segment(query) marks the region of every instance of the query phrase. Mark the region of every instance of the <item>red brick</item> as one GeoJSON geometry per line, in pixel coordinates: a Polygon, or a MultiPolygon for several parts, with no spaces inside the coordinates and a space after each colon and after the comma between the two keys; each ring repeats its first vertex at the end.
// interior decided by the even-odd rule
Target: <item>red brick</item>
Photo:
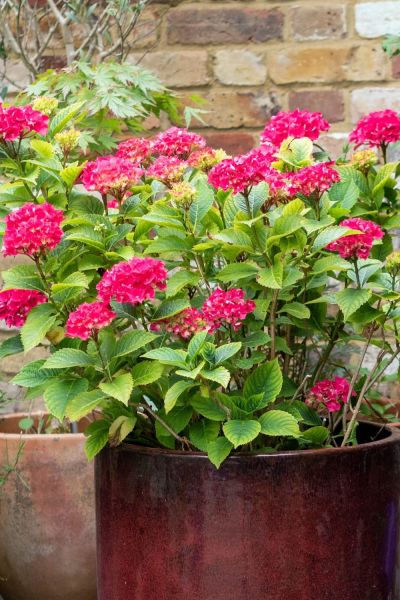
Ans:
{"type": "Polygon", "coordinates": [[[56,56],[50,55],[52,56],[43,56],[42,59],[41,64],[42,70],[54,69],[56,70],[61,69],[67,66],[66,56],[56,56]]]}
{"type": "Polygon", "coordinates": [[[392,60],[392,74],[394,78],[399,79],[400,79],[400,54],[399,56],[395,56],[392,60]]]}
{"type": "Polygon", "coordinates": [[[251,134],[243,132],[207,132],[205,136],[209,145],[215,149],[221,148],[231,155],[239,154],[247,152],[256,145],[255,140],[251,134]]]}
{"type": "Polygon", "coordinates": [[[240,92],[212,90],[206,98],[208,101],[205,107],[209,112],[204,115],[204,119],[209,127],[213,127],[217,129],[232,129],[242,127],[262,127],[269,118],[280,110],[280,104],[278,96],[275,92],[240,92]]]}
{"type": "Polygon", "coordinates": [[[317,40],[341,38],[347,34],[345,6],[341,5],[334,5],[332,6],[314,6],[310,7],[302,6],[296,6],[292,8],[290,13],[291,21],[291,26],[294,38],[298,40],[317,40]]]}
{"type": "Polygon", "coordinates": [[[345,120],[345,108],[343,91],[339,90],[308,90],[304,91],[293,91],[289,93],[289,109],[293,110],[297,108],[310,111],[321,112],[328,121],[333,123],[345,120]]]}
{"type": "Polygon", "coordinates": [[[192,7],[178,8],[170,11],[167,21],[168,43],[195,44],[202,45],[213,44],[234,43],[265,42],[272,39],[278,39],[282,38],[283,22],[283,15],[279,9],[257,8],[243,6],[239,7],[202,8],[192,7]]]}

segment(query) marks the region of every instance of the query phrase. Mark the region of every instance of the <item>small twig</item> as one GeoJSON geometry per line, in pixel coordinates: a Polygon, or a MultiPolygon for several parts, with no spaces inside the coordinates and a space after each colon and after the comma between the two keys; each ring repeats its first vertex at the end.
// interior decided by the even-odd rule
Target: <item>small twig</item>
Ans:
{"type": "Polygon", "coordinates": [[[186,446],[189,450],[193,447],[190,442],[187,438],[179,436],[175,431],[146,404],[142,403],[139,403],[135,405],[142,408],[146,411],[157,421],[179,442],[180,442],[184,448],[186,446]]]}

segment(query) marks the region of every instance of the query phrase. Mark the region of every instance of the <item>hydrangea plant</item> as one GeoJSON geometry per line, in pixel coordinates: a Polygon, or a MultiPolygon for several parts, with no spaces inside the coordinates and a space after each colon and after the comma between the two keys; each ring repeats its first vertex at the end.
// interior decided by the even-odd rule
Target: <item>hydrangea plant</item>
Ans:
{"type": "Polygon", "coordinates": [[[0,108],[0,167],[6,182],[0,190],[3,219],[3,255],[27,257],[27,261],[3,272],[4,287],[0,294],[0,318],[22,330],[0,346],[1,357],[27,351],[42,343],[50,345],[50,357],[27,364],[13,381],[28,388],[27,397],[43,396],[49,412],[62,422],[88,420],[86,451],[90,459],[108,443],[116,446],[124,440],[137,444],[206,452],[217,468],[233,452],[268,452],[357,444],[358,417],[362,406],[371,401],[386,369],[400,355],[400,338],[398,334],[400,254],[393,246],[393,233],[400,224],[396,178],[400,171],[396,162],[387,162],[388,146],[400,139],[400,117],[391,111],[370,114],[360,121],[350,136],[355,152],[333,163],[316,142],[330,127],[321,114],[298,110],[273,116],[261,136],[261,144],[246,154],[233,157],[208,147],[203,136],[174,127],[149,139],[133,138],[120,143],[115,154],[86,162],[74,155],[77,135],[72,128],[77,111],[64,109],[51,119],[28,106],[0,108]],[[376,363],[366,369],[365,359],[368,349],[375,348],[376,363]],[[347,355],[351,347],[355,358],[352,363],[347,355]]]}

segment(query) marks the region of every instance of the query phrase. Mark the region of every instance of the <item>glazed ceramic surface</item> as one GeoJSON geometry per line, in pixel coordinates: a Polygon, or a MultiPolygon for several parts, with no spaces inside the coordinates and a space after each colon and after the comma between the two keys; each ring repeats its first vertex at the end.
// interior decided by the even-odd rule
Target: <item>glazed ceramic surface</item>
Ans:
{"type": "MultiPolygon", "coordinates": [[[[114,449],[106,448],[96,460],[97,515],[99,600],[400,600],[399,555],[400,432],[386,429],[384,439],[351,448],[231,457],[217,471],[203,455],[141,448],[126,444],[114,449]]],[[[364,425],[374,433],[378,428],[372,425],[364,425]]]]}
{"type": "Polygon", "coordinates": [[[93,464],[87,462],[83,448],[85,439],[83,434],[43,435],[19,435],[18,422],[24,415],[20,414],[0,418],[0,467],[13,463],[22,441],[24,446],[15,472],[0,489],[0,595],[5,600],[96,600],[94,487],[93,476],[93,464]]]}

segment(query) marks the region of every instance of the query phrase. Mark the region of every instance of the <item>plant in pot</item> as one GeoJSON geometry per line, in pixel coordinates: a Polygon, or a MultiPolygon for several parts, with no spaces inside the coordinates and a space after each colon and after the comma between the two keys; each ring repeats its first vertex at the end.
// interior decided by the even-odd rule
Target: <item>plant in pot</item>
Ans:
{"type": "MultiPolygon", "coordinates": [[[[86,164],[79,175],[86,192],[72,184],[61,198],[39,194],[5,217],[4,249],[31,255],[32,265],[22,272],[18,267],[5,272],[4,315],[11,311],[20,289],[35,289],[43,302],[36,306],[18,305],[27,317],[20,334],[23,342],[37,343],[47,334],[52,344],[50,358],[25,366],[16,381],[44,395],[49,411],[66,423],[88,418],[86,453],[96,466],[99,599],[106,600],[173,598],[297,600],[303,598],[355,598],[382,600],[397,597],[400,591],[396,573],[400,487],[400,436],[395,429],[359,420],[361,405],[373,395],[388,366],[396,364],[400,351],[398,330],[400,255],[393,247],[391,232],[398,226],[397,163],[387,163],[387,145],[400,138],[400,117],[390,110],[363,118],[349,138],[360,149],[334,164],[316,142],[329,127],[321,114],[297,111],[275,115],[263,132],[259,148],[230,159],[221,151],[208,148],[202,136],[174,127],[150,139],[134,138],[121,143],[115,155],[100,157],[86,164]],[[365,357],[373,348],[375,360],[367,369],[365,357]]],[[[5,208],[18,197],[12,187],[5,208]]]]}

